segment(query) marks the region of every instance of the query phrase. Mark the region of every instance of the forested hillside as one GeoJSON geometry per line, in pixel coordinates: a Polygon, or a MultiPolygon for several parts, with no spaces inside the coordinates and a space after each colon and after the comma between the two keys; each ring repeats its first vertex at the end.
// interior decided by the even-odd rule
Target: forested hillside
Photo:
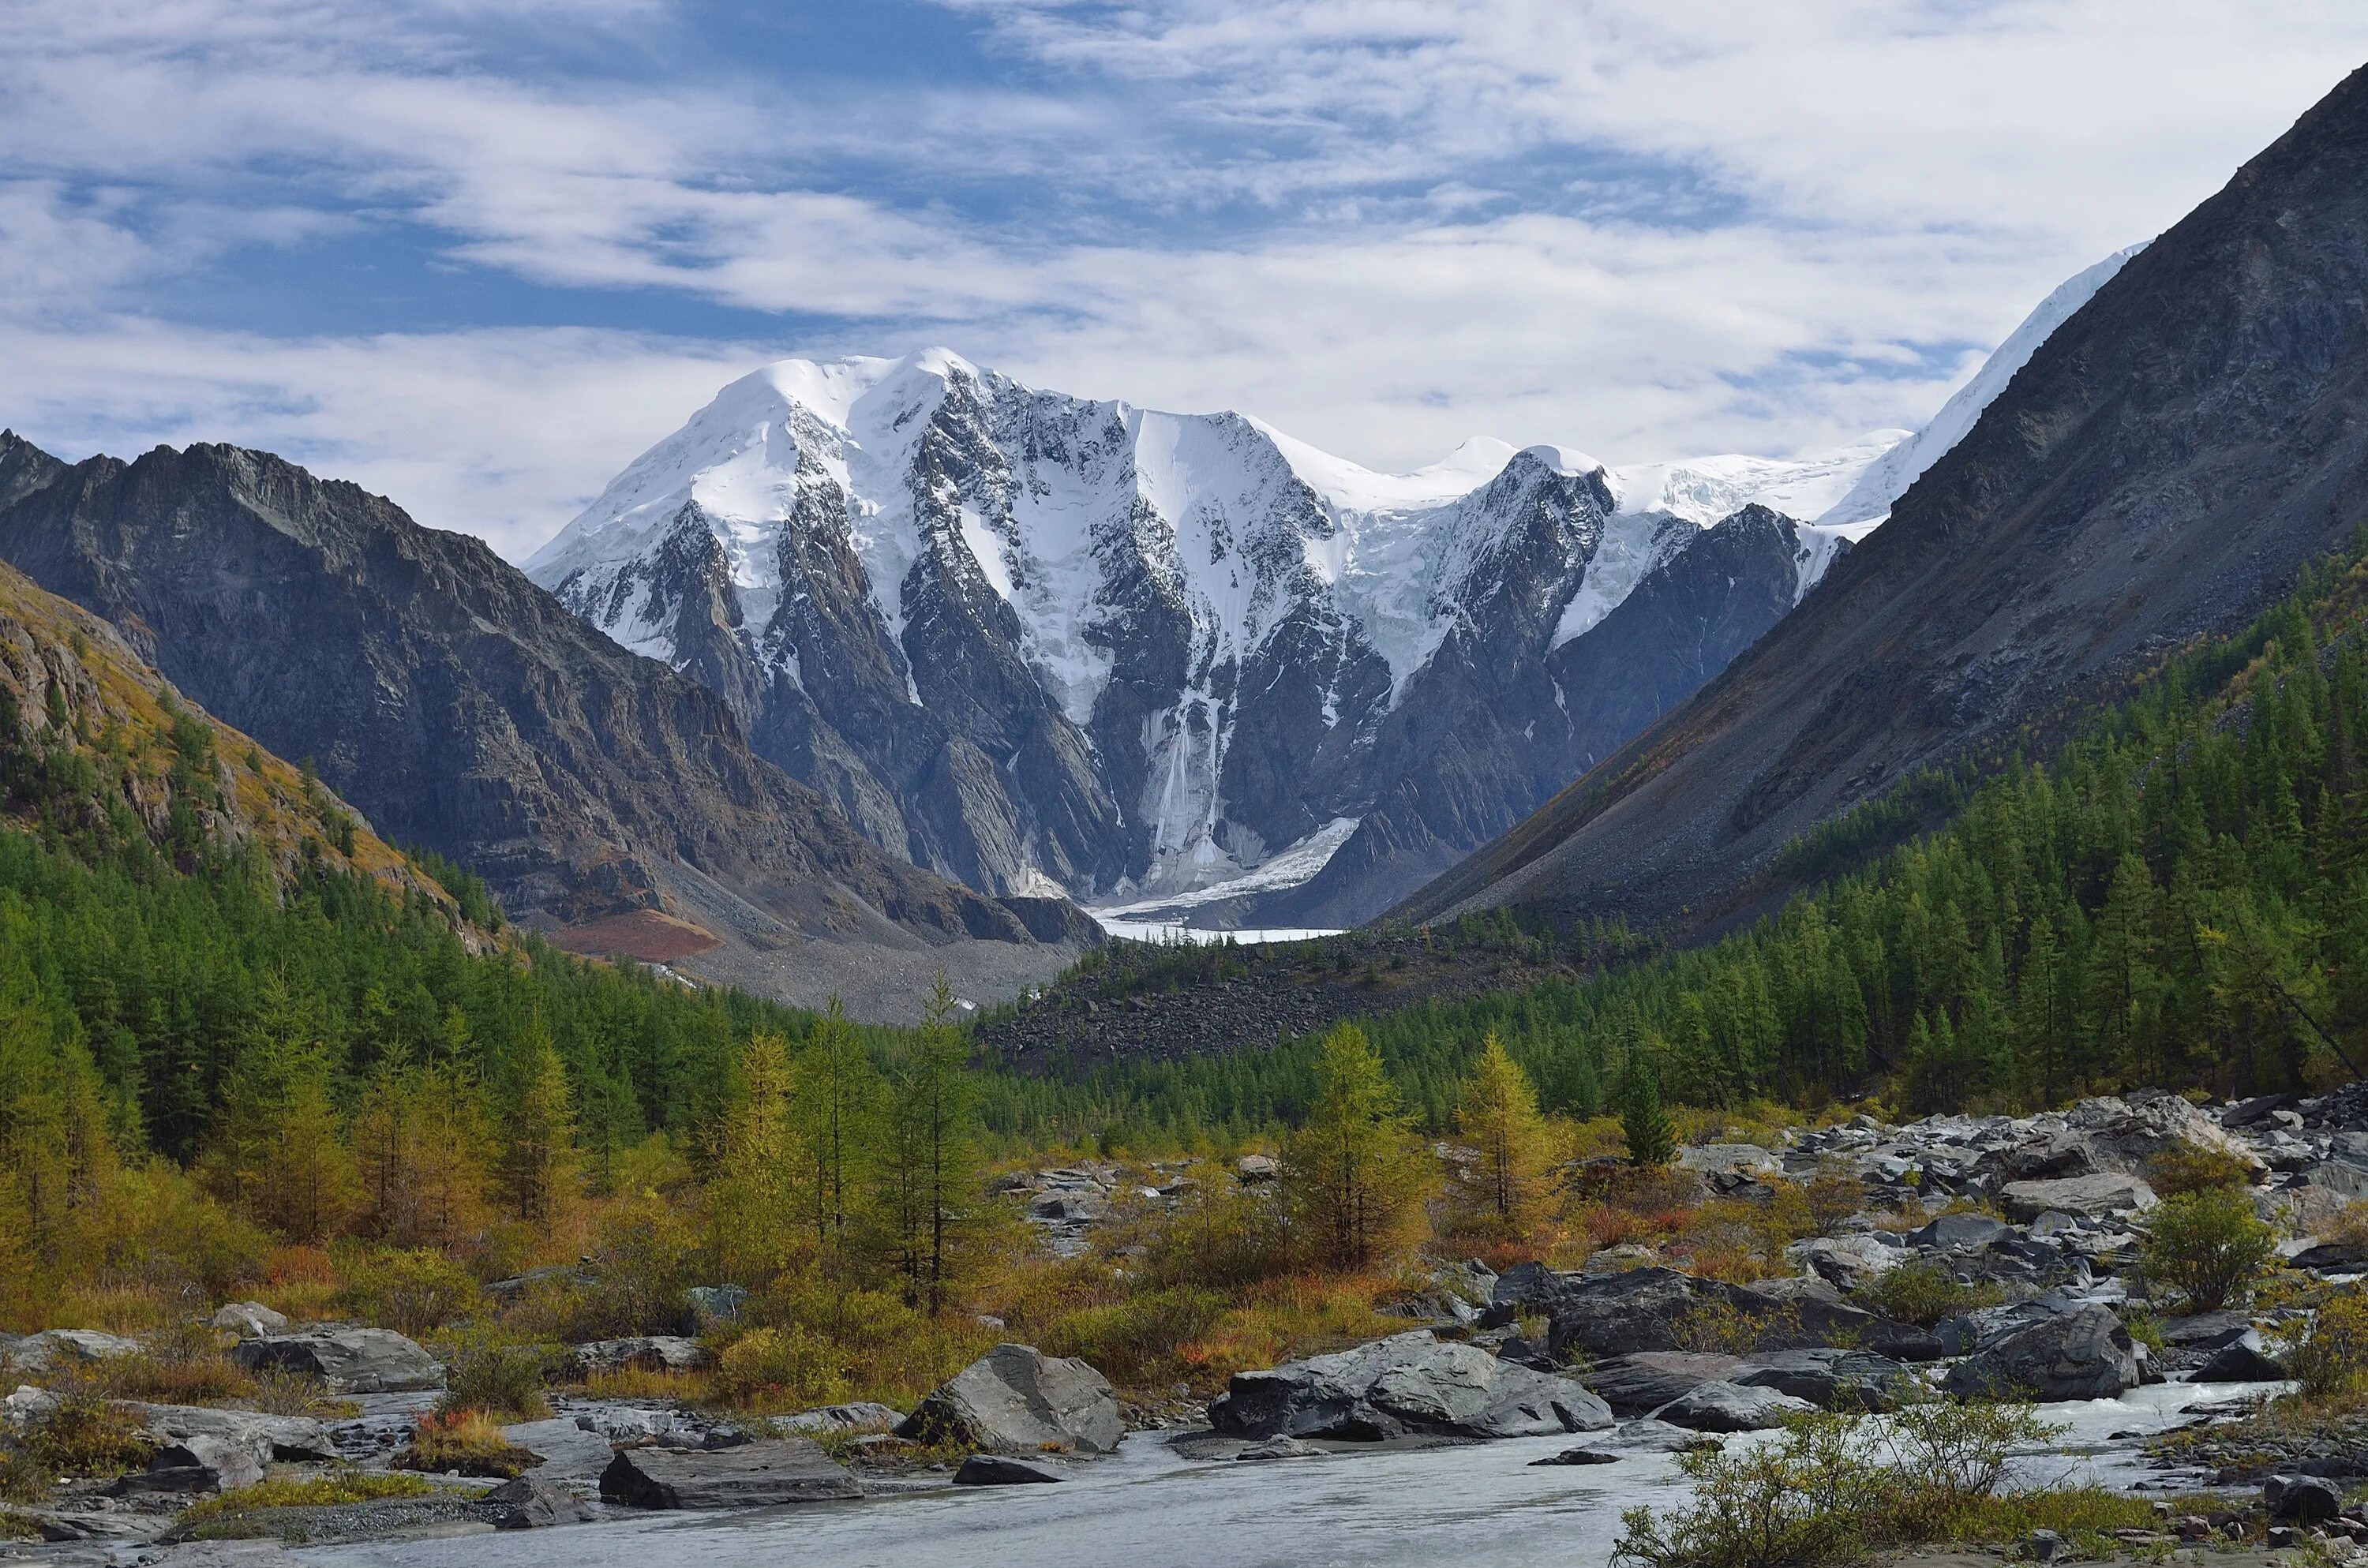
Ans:
{"type": "MultiPolygon", "coordinates": [[[[2157,1083],[2241,1094],[2352,1078],[2368,1015],[2368,855],[2363,854],[2362,730],[2368,722],[2368,667],[2358,643],[2368,608],[2368,570],[2358,551],[2304,573],[2292,597],[2240,635],[2173,656],[2048,763],[2026,763],[1968,792],[1949,827],[1867,862],[1868,850],[1962,788],[1942,778],[1917,777],[1787,852],[1793,864],[1829,879],[1752,928],[1715,944],[1596,976],[1377,1020],[1371,1031],[1411,1098],[1439,1125],[1480,1034],[1495,1026],[1538,1080],[1549,1104],[1589,1114],[1615,1096],[1632,1062],[1650,1063],[1673,1097],[1705,1105],[1877,1093],[1918,1108],[2051,1105],[2085,1091],[2157,1083]]],[[[1273,1051],[1095,1074],[1081,1090],[1049,1083],[1005,1088],[1002,1111],[1016,1123],[1101,1123],[1131,1134],[1248,1128],[1294,1114],[1315,1082],[1311,1041],[1273,1051]]]]}

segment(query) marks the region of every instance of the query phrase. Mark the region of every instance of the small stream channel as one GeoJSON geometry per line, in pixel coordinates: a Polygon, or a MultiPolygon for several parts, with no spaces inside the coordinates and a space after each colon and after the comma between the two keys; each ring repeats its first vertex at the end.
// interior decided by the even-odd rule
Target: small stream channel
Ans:
{"type": "MultiPolygon", "coordinates": [[[[812,1562],[840,1568],[1598,1568],[1609,1559],[1625,1507],[1680,1503],[1684,1483],[1669,1455],[1640,1453],[1609,1466],[1531,1468],[1530,1462],[1578,1442],[1609,1448],[1611,1434],[1336,1454],[1323,1459],[1249,1463],[1180,1458],[1159,1433],[1133,1435],[1118,1453],[1066,1484],[938,1491],[852,1503],[731,1514],[631,1516],[566,1528],[313,1549],[302,1554],[318,1568],[776,1568],[812,1562]]],[[[2163,1481],[2142,1462],[2135,1436],[2179,1424],[2188,1409],[2260,1389],[2171,1383],[2136,1389],[2123,1399],[2050,1405],[2044,1414],[2068,1429],[2044,1451],[2018,1461],[2024,1483],[2089,1480],[2126,1489],[2163,1481]]]]}

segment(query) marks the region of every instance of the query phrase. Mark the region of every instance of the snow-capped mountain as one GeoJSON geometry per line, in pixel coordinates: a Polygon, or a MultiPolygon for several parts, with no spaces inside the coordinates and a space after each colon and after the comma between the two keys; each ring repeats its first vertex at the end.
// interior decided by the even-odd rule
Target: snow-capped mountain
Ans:
{"type": "Polygon", "coordinates": [[[994,895],[1059,890],[1099,903],[1193,903],[1212,924],[1250,916],[1332,925],[1371,915],[1512,824],[1720,668],[1802,598],[1913,476],[1896,430],[1804,460],[1721,457],[1615,470],[1569,449],[1476,440],[1407,475],[1372,472],[1235,413],[1182,415],[1041,391],[938,348],[896,359],[782,360],[741,379],[643,456],[527,564],[532,578],[625,645],[693,674],[726,697],[762,753],[836,801],[866,836],[994,895]]]}

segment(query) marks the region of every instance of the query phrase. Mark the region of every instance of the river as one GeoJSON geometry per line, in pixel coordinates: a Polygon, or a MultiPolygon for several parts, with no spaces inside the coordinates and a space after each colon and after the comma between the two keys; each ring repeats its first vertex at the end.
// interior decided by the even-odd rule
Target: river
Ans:
{"type": "MultiPolygon", "coordinates": [[[[811,1562],[840,1568],[1598,1568],[1610,1558],[1623,1508],[1682,1502],[1684,1482],[1670,1456],[1641,1453],[1607,1466],[1531,1468],[1529,1462],[1577,1442],[1608,1447],[1608,1435],[1334,1454],[1323,1459],[1248,1463],[1183,1459],[1157,1434],[1135,1434],[1118,1453],[1066,1484],[938,1491],[852,1503],[724,1515],[651,1514],[558,1529],[314,1549],[302,1554],[321,1568],[777,1568],[811,1562]]],[[[2050,1405],[2044,1413],[2067,1431],[2019,1466],[2026,1483],[2084,1479],[2128,1488],[2149,1477],[2128,1434],[2174,1426],[2189,1406],[2259,1389],[2170,1383],[2139,1389],[2122,1399],[2050,1405]]]]}

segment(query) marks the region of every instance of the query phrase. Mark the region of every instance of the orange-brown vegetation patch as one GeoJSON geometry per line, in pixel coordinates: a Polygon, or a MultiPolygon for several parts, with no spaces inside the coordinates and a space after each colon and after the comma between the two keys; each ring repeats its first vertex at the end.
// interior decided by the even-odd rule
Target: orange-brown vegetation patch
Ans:
{"type": "Polygon", "coordinates": [[[699,926],[659,912],[642,909],[555,930],[548,937],[554,946],[586,956],[623,955],[644,962],[667,963],[722,946],[720,939],[699,926]]]}

